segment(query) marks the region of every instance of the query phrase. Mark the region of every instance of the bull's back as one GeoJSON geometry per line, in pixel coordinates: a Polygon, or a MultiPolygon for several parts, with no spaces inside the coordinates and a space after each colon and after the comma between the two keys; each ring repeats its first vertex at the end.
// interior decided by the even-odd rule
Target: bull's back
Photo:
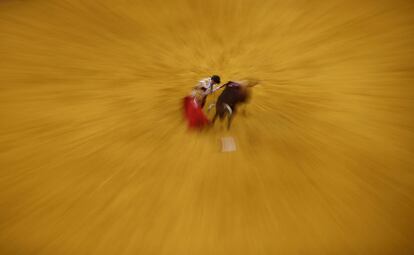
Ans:
{"type": "Polygon", "coordinates": [[[236,87],[226,87],[218,98],[217,102],[217,106],[224,104],[226,104],[232,107],[239,101],[240,101],[240,97],[239,93],[240,89],[236,87]]]}

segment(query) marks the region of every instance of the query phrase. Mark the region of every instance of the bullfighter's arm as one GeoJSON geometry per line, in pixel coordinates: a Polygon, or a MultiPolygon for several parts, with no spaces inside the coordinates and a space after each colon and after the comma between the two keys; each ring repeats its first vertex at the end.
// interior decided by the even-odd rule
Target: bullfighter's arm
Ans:
{"type": "Polygon", "coordinates": [[[227,84],[223,84],[215,88],[210,92],[213,93],[218,90],[225,86],[227,84]]]}

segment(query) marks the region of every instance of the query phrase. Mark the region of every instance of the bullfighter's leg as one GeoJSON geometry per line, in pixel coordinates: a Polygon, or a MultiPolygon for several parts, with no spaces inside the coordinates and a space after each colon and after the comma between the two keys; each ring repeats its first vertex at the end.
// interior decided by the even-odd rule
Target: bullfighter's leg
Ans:
{"type": "Polygon", "coordinates": [[[212,120],[212,124],[214,124],[218,115],[218,113],[216,112],[212,120]]]}
{"type": "Polygon", "coordinates": [[[201,108],[204,108],[204,104],[205,106],[207,96],[204,96],[201,100],[201,108]]]}

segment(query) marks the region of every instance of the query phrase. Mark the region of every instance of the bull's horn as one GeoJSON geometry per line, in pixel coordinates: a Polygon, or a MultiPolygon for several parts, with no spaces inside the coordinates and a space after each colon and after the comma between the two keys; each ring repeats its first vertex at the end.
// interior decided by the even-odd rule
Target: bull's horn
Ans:
{"type": "Polygon", "coordinates": [[[207,109],[208,113],[211,109],[211,108],[215,106],[215,103],[210,104],[208,107],[208,111],[207,109]]]}
{"type": "Polygon", "coordinates": [[[232,115],[232,111],[231,107],[227,104],[224,104],[224,105],[228,111],[230,116],[232,115]]]}

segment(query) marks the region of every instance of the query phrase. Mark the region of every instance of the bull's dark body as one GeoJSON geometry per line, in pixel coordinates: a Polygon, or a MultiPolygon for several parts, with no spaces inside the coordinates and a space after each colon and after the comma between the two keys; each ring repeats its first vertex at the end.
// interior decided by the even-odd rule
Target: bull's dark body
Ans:
{"type": "Polygon", "coordinates": [[[247,102],[249,98],[249,94],[246,88],[244,88],[238,84],[233,82],[230,82],[226,84],[225,88],[218,98],[216,105],[216,112],[213,118],[213,124],[218,116],[222,120],[228,114],[228,129],[231,125],[231,121],[233,117],[235,112],[237,111],[237,107],[239,104],[247,102]],[[233,113],[233,114],[229,115],[229,111],[227,110],[226,105],[230,107],[233,113]]]}

